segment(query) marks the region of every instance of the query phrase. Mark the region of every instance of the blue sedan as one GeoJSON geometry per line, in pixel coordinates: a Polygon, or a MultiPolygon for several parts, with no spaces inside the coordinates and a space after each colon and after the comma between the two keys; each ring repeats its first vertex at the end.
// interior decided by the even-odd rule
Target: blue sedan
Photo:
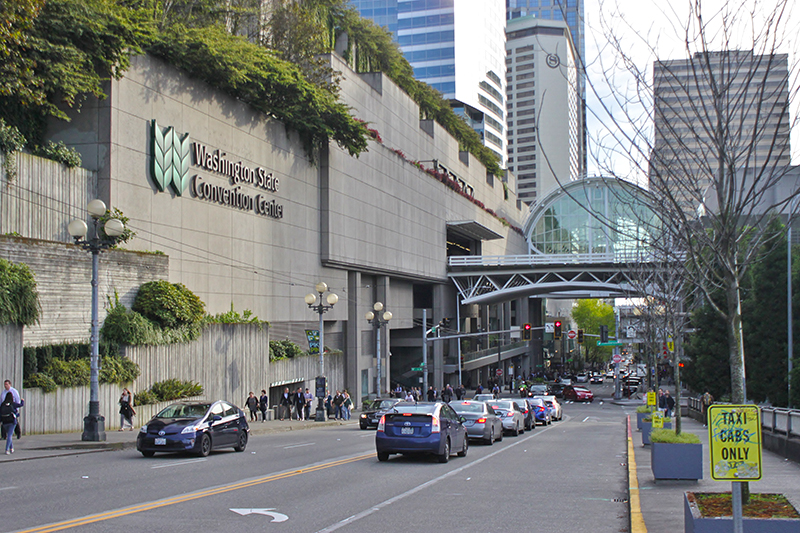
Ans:
{"type": "Polygon", "coordinates": [[[451,454],[455,449],[460,457],[466,456],[468,448],[467,432],[463,424],[464,419],[458,415],[448,404],[441,402],[401,402],[382,416],[376,432],[376,450],[379,461],[388,461],[390,454],[428,454],[435,455],[440,463],[447,463],[451,454]]]}
{"type": "Polygon", "coordinates": [[[244,411],[225,401],[207,402],[189,401],[172,404],[161,411],[142,427],[137,437],[137,450],[146,457],[151,457],[157,452],[186,452],[195,453],[201,456],[208,456],[211,451],[219,448],[232,447],[238,452],[243,452],[248,442],[249,428],[244,411]]]}

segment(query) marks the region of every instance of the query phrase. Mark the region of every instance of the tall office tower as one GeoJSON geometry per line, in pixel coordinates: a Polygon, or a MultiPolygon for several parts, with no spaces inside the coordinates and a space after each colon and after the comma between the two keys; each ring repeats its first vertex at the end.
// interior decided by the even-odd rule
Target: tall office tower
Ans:
{"type": "Polygon", "coordinates": [[[442,93],[449,100],[454,111],[463,116],[482,137],[484,145],[494,151],[505,168],[506,157],[505,102],[505,2],[501,0],[350,0],[362,16],[388,28],[414,70],[416,79],[427,83],[442,93]]]}
{"type": "MultiPolygon", "coordinates": [[[[533,17],[544,20],[565,21],[569,28],[573,44],[579,58],[585,58],[584,0],[507,0],[506,16],[509,21],[515,19],[525,17],[533,17]]],[[[581,67],[579,71],[579,92],[581,100],[581,122],[584,128],[586,123],[586,75],[583,67],[586,63],[585,59],[577,62],[581,67]]],[[[581,133],[582,151],[583,158],[582,165],[582,172],[585,173],[587,166],[586,158],[587,154],[587,144],[585,128],[581,133]]]]}
{"type": "Polygon", "coordinates": [[[508,167],[517,177],[517,198],[530,205],[560,185],[583,176],[583,130],[576,54],[567,25],[561,21],[550,21],[529,16],[507,21],[507,87],[508,167]]]}
{"type": "Polygon", "coordinates": [[[653,71],[654,111],[654,141],[650,164],[650,179],[652,184],[657,172],[661,172],[661,181],[667,188],[672,183],[686,209],[695,211],[705,196],[713,174],[718,171],[717,152],[722,142],[726,152],[726,165],[733,165],[749,181],[760,171],[770,172],[789,166],[791,157],[790,138],[788,54],[755,55],[749,50],[726,51],[696,53],[691,59],[655,61],[653,71]]]}

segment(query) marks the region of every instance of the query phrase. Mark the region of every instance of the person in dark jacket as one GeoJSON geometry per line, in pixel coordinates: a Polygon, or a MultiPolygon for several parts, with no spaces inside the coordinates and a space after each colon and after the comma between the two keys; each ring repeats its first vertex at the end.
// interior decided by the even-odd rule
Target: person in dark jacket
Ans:
{"type": "Polygon", "coordinates": [[[338,390],[333,398],[334,412],[334,419],[336,420],[343,419],[344,414],[342,405],[343,406],[345,399],[343,394],[338,390]]]}
{"type": "Polygon", "coordinates": [[[304,414],[306,402],[305,395],[301,386],[296,391],[293,395],[294,407],[295,407],[296,415],[297,420],[304,420],[304,414]]]}
{"type": "Polygon", "coordinates": [[[292,396],[290,392],[288,387],[286,387],[280,398],[279,403],[279,407],[280,415],[279,417],[281,421],[288,415],[291,421],[291,414],[292,396]]]}
{"type": "Polygon", "coordinates": [[[257,420],[257,415],[259,404],[258,398],[256,398],[254,392],[251,391],[246,399],[245,403],[249,411],[250,415],[250,421],[252,422],[257,420]]]}
{"type": "Polygon", "coordinates": [[[672,417],[673,410],[675,406],[675,402],[674,398],[670,394],[668,389],[664,394],[665,402],[665,416],[668,418],[672,417]]]}
{"type": "Polygon", "coordinates": [[[269,407],[269,399],[267,394],[265,390],[262,390],[259,399],[259,409],[261,413],[261,418],[262,424],[266,419],[266,413],[269,407]]]}

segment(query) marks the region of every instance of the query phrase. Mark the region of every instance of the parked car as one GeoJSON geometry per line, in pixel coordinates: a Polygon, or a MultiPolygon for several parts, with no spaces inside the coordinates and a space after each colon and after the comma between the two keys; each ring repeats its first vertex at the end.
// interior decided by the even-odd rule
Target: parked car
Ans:
{"type": "Polygon", "coordinates": [[[479,394],[476,394],[472,399],[472,400],[477,401],[486,401],[493,400],[495,399],[493,394],[489,393],[483,393],[479,394]]]}
{"type": "Polygon", "coordinates": [[[236,452],[243,452],[247,446],[250,429],[244,412],[236,406],[224,401],[207,402],[201,401],[187,401],[175,403],[163,409],[141,428],[138,434],[136,446],[138,451],[146,457],[151,457],[157,452],[186,452],[195,453],[201,456],[208,456],[211,451],[232,446],[236,452]]]}
{"type": "Polygon", "coordinates": [[[588,375],[584,372],[582,372],[577,375],[577,380],[576,378],[577,383],[586,383],[590,380],[589,379],[588,375]]]}
{"type": "Polygon", "coordinates": [[[518,405],[513,400],[493,400],[486,403],[494,409],[502,423],[504,431],[516,436],[525,431],[525,422],[524,417],[518,405]]]}
{"type": "Polygon", "coordinates": [[[503,427],[502,422],[493,409],[485,401],[465,400],[452,402],[450,404],[457,414],[465,419],[463,423],[466,429],[468,438],[473,439],[479,439],[491,446],[495,440],[502,441],[503,437],[503,427]]]}
{"type": "Polygon", "coordinates": [[[532,410],[537,424],[545,425],[549,425],[552,421],[551,411],[545,402],[541,397],[535,397],[530,399],[532,410]]]}
{"type": "Polygon", "coordinates": [[[565,400],[593,402],[593,394],[590,390],[583,387],[573,386],[566,386],[563,392],[563,396],[565,400]]]}
{"type": "Polygon", "coordinates": [[[551,394],[557,397],[558,398],[563,398],[563,390],[565,386],[564,384],[558,383],[554,383],[550,385],[550,392],[546,394],[551,394]]]}
{"type": "Polygon", "coordinates": [[[606,372],[606,378],[609,379],[614,379],[614,371],[612,370],[608,370],[610,371],[606,372]]]}
{"type": "Polygon", "coordinates": [[[560,421],[563,417],[563,410],[561,404],[558,400],[554,395],[547,395],[545,396],[539,396],[551,409],[551,420],[556,420],[560,421]]]}
{"type": "Polygon", "coordinates": [[[551,386],[547,384],[541,383],[535,383],[528,386],[528,396],[542,395],[551,394],[551,386]]]}
{"type": "Polygon", "coordinates": [[[366,410],[362,411],[359,420],[359,425],[362,430],[366,430],[371,427],[377,427],[378,424],[382,415],[404,399],[399,398],[380,398],[372,401],[369,405],[366,410]]]}
{"type": "Polygon", "coordinates": [[[535,423],[533,409],[527,398],[521,398],[519,399],[515,399],[513,400],[519,407],[523,415],[525,423],[524,426],[525,430],[531,430],[535,429],[535,423]]]}
{"type": "Polygon", "coordinates": [[[457,414],[448,404],[441,402],[400,402],[380,418],[376,434],[376,448],[378,461],[387,461],[391,454],[434,454],[440,463],[447,463],[452,451],[456,449],[460,457],[466,456],[468,448],[468,441],[466,429],[463,423],[465,419],[457,414]]]}
{"type": "Polygon", "coordinates": [[[598,373],[594,373],[590,378],[589,382],[593,384],[602,384],[604,381],[604,377],[602,374],[598,373]]]}

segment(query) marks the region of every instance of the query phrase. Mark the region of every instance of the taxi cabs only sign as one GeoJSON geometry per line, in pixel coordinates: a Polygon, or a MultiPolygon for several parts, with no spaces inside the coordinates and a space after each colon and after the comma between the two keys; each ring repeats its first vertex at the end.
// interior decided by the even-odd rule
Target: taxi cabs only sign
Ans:
{"type": "Polygon", "coordinates": [[[708,407],[708,422],[712,479],[720,481],[756,481],[762,478],[761,458],[762,454],[760,412],[756,405],[736,405],[718,404],[708,407]]]}

